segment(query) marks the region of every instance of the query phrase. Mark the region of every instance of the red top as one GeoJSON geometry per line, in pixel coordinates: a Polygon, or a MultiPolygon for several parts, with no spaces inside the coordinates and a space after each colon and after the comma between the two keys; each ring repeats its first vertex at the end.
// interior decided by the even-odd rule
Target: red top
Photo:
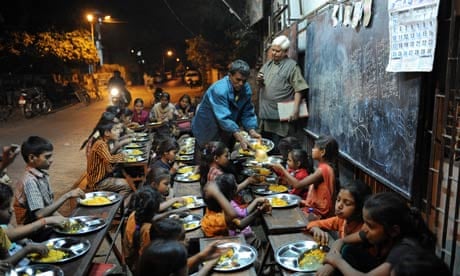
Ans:
{"type": "Polygon", "coordinates": [[[333,210],[333,204],[332,199],[334,192],[335,183],[335,179],[334,170],[327,163],[319,162],[317,170],[321,170],[323,182],[316,186],[315,184],[310,185],[307,197],[305,201],[305,205],[306,207],[302,209],[306,213],[308,212],[308,208],[314,208],[314,213],[324,218],[328,216],[333,210]]]}
{"type": "Polygon", "coordinates": [[[130,121],[134,122],[139,123],[137,124],[143,125],[148,121],[149,117],[149,112],[148,112],[145,110],[141,110],[141,113],[139,114],[137,114],[136,110],[134,110],[132,120],[130,121]]]}
{"type": "MultiPolygon", "coordinates": [[[[305,168],[301,168],[296,170],[290,169],[288,169],[288,173],[295,177],[296,179],[300,181],[301,180],[308,176],[308,173],[306,169],[305,168]]],[[[290,192],[290,194],[294,194],[299,196],[303,199],[305,200],[307,198],[308,190],[309,189],[303,188],[299,188],[301,189],[295,188],[293,188],[290,192]]]]}

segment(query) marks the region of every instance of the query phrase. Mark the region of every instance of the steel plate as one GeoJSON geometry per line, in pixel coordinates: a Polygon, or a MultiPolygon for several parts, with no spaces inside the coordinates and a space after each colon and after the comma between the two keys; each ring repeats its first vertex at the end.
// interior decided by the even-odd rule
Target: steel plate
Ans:
{"type": "Polygon", "coordinates": [[[180,168],[177,171],[178,174],[183,174],[192,173],[198,171],[199,166],[184,166],[180,168]]]}
{"type": "Polygon", "coordinates": [[[234,271],[250,266],[257,258],[257,251],[253,247],[246,245],[238,244],[240,243],[228,242],[230,243],[225,243],[218,246],[218,247],[223,248],[233,249],[233,256],[229,258],[225,258],[221,257],[214,268],[215,271],[219,271],[223,272],[234,271]]]}
{"type": "Polygon", "coordinates": [[[43,243],[49,248],[65,252],[67,255],[63,258],[58,260],[48,261],[43,261],[41,257],[35,257],[30,254],[28,256],[31,261],[37,263],[60,263],[68,261],[78,257],[86,253],[91,247],[91,243],[87,240],[83,240],[76,238],[65,237],[63,238],[57,238],[51,239],[43,243]]]}
{"type": "Polygon", "coordinates": [[[124,163],[132,163],[143,162],[147,161],[147,157],[140,155],[138,156],[126,156],[123,162],[124,163]]]}
{"type": "Polygon", "coordinates": [[[38,275],[59,276],[64,276],[64,274],[63,270],[59,267],[54,265],[48,264],[32,264],[34,265],[29,265],[17,268],[13,271],[17,274],[14,275],[21,276],[34,276],[38,275]]]}
{"type": "Polygon", "coordinates": [[[301,198],[300,197],[296,195],[290,194],[281,193],[281,194],[270,195],[266,197],[270,202],[270,203],[272,206],[272,208],[287,208],[297,206],[301,200],[301,198]],[[286,204],[285,206],[279,206],[275,204],[275,206],[273,203],[273,199],[279,199],[283,200],[286,204]]]}
{"type": "Polygon", "coordinates": [[[200,174],[198,173],[188,173],[186,174],[177,174],[174,179],[175,181],[182,182],[196,182],[200,181],[200,174]]]}
{"type": "Polygon", "coordinates": [[[136,143],[137,142],[145,142],[149,141],[149,137],[145,136],[141,137],[136,137],[138,136],[134,137],[132,141],[136,143]]]}
{"type": "Polygon", "coordinates": [[[68,220],[59,226],[54,226],[54,231],[61,234],[70,235],[75,235],[84,234],[96,231],[106,226],[106,221],[101,218],[93,216],[78,216],[76,217],[69,217],[68,220]]]}
{"type": "Polygon", "coordinates": [[[190,161],[194,159],[194,156],[192,155],[177,155],[175,159],[175,160],[180,161],[190,161]]]}
{"type": "Polygon", "coordinates": [[[141,148],[145,147],[145,144],[143,143],[137,142],[135,143],[131,143],[124,146],[124,149],[132,149],[141,148]]]}
{"type": "Polygon", "coordinates": [[[181,203],[177,202],[172,205],[172,207],[177,209],[178,208],[187,207],[185,208],[192,209],[201,208],[205,206],[206,206],[202,197],[192,196],[183,196],[182,198],[187,202],[185,205],[181,203]]]}
{"type": "Polygon", "coordinates": [[[272,185],[264,185],[252,186],[252,191],[257,194],[262,195],[273,195],[287,192],[288,190],[288,188],[286,186],[274,184],[270,184],[272,185]],[[270,186],[277,188],[280,188],[280,191],[276,191],[270,190],[270,186]],[[282,191],[281,189],[282,187],[282,191]]]}
{"type": "Polygon", "coordinates": [[[250,167],[268,167],[270,163],[271,164],[275,163],[279,164],[283,161],[281,157],[275,156],[269,156],[266,161],[262,162],[257,161],[253,158],[248,158],[243,164],[243,166],[250,167]]]}
{"type": "Polygon", "coordinates": [[[126,154],[124,155],[133,156],[137,156],[145,154],[145,152],[139,149],[126,149],[122,150],[122,153],[126,154]]]}
{"type": "Polygon", "coordinates": [[[77,200],[81,205],[95,207],[110,205],[122,199],[122,196],[119,194],[114,192],[102,191],[97,192],[86,193],[85,195],[85,199],[82,199],[78,198],[77,200]],[[84,201],[95,197],[104,197],[110,200],[110,202],[99,204],[90,204],[84,201]]]}
{"type": "Polygon", "coordinates": [[[304,267],[299,267],[299,259],[305,252],[309,250],[318,248],[320,246],[314,241],[299,241],[297,242],[290,243],[281,247],[275,252],[275,256],[276,262],[285,268],[293,271],[302,272],[312,272],[317,271],[318,268],[322,266],[322,263],[320,262],[304,267]]]}
{"type": "Polygon", "coordinates": [[[201,227],[201,222],[202,216],[198,214],[181,213],[175,214],[174,214],[169,217],[177,218],[182,221],[185,231],[192,231],[197,229],[201,227]]]}

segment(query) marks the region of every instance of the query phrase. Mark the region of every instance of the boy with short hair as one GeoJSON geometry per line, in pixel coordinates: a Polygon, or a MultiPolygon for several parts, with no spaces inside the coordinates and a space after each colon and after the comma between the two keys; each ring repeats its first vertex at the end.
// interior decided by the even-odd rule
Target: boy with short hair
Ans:
{"type": "Polygon", "coordinates": [[[49,179],[48,170],[53,161],[53,145],[47,140],[41,137],[35,136],[31,136],[21,145],[21,153],[24,160],[27,165],[24,175],[18,182],[15,188],[15,194],[14,207],[16,216],[17,224],[26,224],[41,218],[52,215],[60,215],[57,211],[67,199],[78,197],[84,198],[85,194],[81,189],[77,188],[66,193],[55,201],[53,193],[50,186],[49,179]]]}

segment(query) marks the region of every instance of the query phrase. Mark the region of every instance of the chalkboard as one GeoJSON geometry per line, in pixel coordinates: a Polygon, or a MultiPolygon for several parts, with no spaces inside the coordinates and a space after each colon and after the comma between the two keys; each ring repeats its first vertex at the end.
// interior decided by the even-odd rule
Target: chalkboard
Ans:
{"type": "Polygon", "coordinates": [[[327,9],[312,18],[307,28],[307,43],[305,69],[305,76],[310,88],[308,95],[310,117],[305,131],[315,136],[325,134],[335,137],[339,144],[341,155],[379,181],[406,196],[411,197],[414,171],[415,148],[421,86],[421,75],[417,73],[389,73],[385,71],[388,60],[389,48],[387,0],[373,1],[373,17],[371,23],[367,28],[361,27],[357,29],[341,26],[333,27],[331,21],[332,9],[327,9]]]}

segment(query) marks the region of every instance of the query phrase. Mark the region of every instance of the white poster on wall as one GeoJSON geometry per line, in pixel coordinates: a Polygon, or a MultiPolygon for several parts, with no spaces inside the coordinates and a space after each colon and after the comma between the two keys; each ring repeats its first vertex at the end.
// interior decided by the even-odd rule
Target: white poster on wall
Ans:
{"type": "Polygon", "coordinates": [[[437,18],[439,6],[439,0],[388,0],[390,47],[389,62],[386,70],[390,72],[427,72],[432,71],[436,44],[437,28],[437,18]]]}

